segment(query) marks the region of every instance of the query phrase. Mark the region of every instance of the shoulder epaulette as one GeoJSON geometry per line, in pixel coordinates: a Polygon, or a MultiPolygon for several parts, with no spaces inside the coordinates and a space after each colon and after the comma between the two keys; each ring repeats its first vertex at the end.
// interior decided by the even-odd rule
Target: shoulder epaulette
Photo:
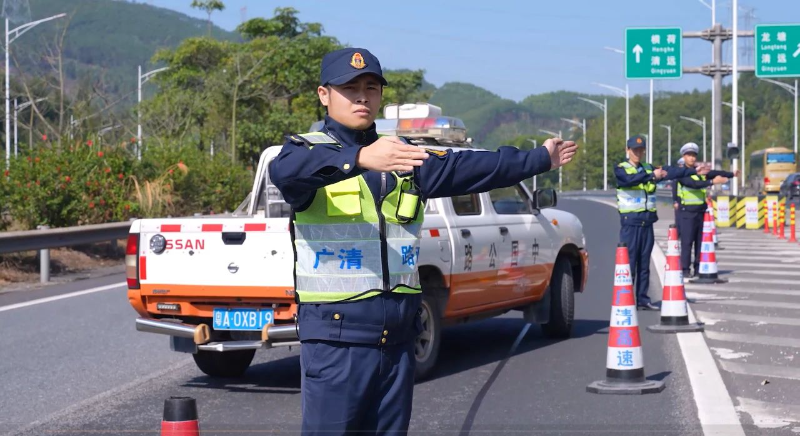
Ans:
{"type": "Polygon", "coordinates": [[[332,144],[341,147],[337,140],[330,136],[322,132],[309,132],[311,133],[297,134],[292,134],[285,137],[288,141],[296,144],[297,145],[304,145],[310,147],[320,144],[332,144]]]}

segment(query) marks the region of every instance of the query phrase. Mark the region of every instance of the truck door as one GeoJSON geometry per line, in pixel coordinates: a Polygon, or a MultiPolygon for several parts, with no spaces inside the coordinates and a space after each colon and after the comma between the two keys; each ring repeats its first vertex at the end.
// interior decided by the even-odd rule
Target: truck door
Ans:
{"type": "Polygon", "coordinates": [[[500,258],[498,265],[498,283],[492,294],[494,301],[509,301],[533,296],[543,281],[542,274],[543,267],[536,264],[547,236],[539,221],[534,216],[532,206],[527,193],[520,185],[491,190],[489,195],[498,234],[501,239],[497,246],[497,251],[500,258]]]}
{"type": "Polygon", "coordinates": [[[452,208],[449,214],[452,218],[451,239],[454,243],[455,258],[453,262],[450,287],[451,295],[448,310],[458,310],[483,305],[487,300],[487,295],[495,286],[497,278],[497,257],[496,248],[499,241],[499,231],[486,207],[486,195],[470,194],[443,199],[452,208]]]}

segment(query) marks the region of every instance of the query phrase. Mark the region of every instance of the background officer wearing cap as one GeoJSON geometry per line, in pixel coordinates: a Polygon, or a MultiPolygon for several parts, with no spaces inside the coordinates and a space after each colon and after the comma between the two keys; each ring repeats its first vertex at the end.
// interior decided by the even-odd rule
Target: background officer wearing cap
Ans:
{"type": "Polygon", "coordinates": [[[646,146],[645,138],[637,135],[627,140],[627,152],[628,160],[617,165],[614,170],[617,183],[617,199],[621,220],[620,241],[626,243],[629,251],[631,272],[637,295],[637,308],[656,310],[657,306],[653,305],[648,295],[650,258],[654,243],[653,225],[658,219],[656,208],[656,182],[695,175],[695,169],[670,167],[656,168],[650,164],[642,162],[646,146]]]}
{"type": "MultiPolygon", "coordinates": [[[[679,208],[678,225],[681,241],[681,266],[684,277],[690,277],[690,265],[692,261],[692,246],[694,243],[694,275],[698,273],[704,215],[707,208],[706,199],[707,195],[706,188],[711,185],[725,183],[730,178],[738,176],[738,171],[734,173],[723,171],[709,171],[704,175],[697,174],[682,178],[677,181],[676,186],[679,208]]],[[[697,159],[699,148],[696,144],[690,142],[681,147],[680,152],[687,168],[698,168],[697,159]]]]}
{"type": "Polygon", "coordinates": [[[570,162],[577,148],[574,142],[548,139],[542,147],[526,152],[512,147],[500,147],[497,152],[432,153],[393,137],[377,137],[374,121],[381,107],[382,86],[386,84],[378,59],[367,50],[350,48],[332,52],[323,57],[318,97],[328,111],[322,132],[291,136],[269,168],[271,178],[293,209],[292,234],[296,257],[295,280],[301,350],[303,433],[328,435],[355,432],[405,434],[410,421],[415,365],[414,342],[422,327],[418,315],[422,292],[416,269],[424,199],[476,193],[507,186],[570,162]]]}

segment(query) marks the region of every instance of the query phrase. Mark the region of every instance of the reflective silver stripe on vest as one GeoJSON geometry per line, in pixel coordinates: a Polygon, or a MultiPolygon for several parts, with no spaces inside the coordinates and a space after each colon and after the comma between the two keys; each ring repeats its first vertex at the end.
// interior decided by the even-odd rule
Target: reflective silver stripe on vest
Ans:
{"type": "MultiPolygon", "coordinates": [[[[383,283],[381,279],[375,276],[352,277],[330,276],[321,276],[305,277],[297,276],[297,290],[300,292],[317,292],[321,293],[332,292],[343,292],[335,289],[351,291],[355,289],[363,290],[361,292],[372,290],[380,291],[383,287],[383,283]]],[[[390,289],[403,285],[413,288],[419,288],[419,280],[417,274],[399,274],[390,276],[390,289]]]]}
{"type": "MultiPolygon", "coordinates": [[[[383,290],[383,279],[381,259],[381,249],[379,225],[370,223],[359,224],[295,224],[295,243],[297,256],[296,273],[298,291],[327,292],[335,293],[350,292],[363,292],[374,289],[383,290]]],[[[401,225],[386,223],[388,264],[390,275],[390,288],[402,285],[419,288],[419,281],[417,267],[419,260],[419,240],[422,224],[401,225]]]]}
{"type": "Polygon", "coordinates": [[[300,134],[297,135],[303,138],[312,144],[334,144],[338,143],[336,140],[324,133],[320,132],[316,132],[312,133],[300,134]]]}
{"type": "Polygon", "coordinates": [[[645,206],[647,196],[644,190],[637,189],[633,190],[627,190],[619,189],[617,192],[617,197],[620,211],[631,210],[636,210],[643,209],[645,206]]]}

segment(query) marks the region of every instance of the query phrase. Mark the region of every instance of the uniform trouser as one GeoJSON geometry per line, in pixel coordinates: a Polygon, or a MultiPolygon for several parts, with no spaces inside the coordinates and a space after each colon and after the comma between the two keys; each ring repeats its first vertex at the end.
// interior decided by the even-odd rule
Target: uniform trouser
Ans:
{"type": "Polygon", "coordinates": [[[700,255],[702,243],[702,233],[704,218],[704,212],[700,211],[697,212],[682,210],[680,216],[681,260],[681,268],[685,271],[689,270],[690,266],[694,265],[694,272],[698,271],[700,255]],[[694,252],[694,262],[692,262],[692,252],[694,252]]]}
{"type": "Polygon", "coordinates": [[[414,341],[388,346],[379,346],[314,340],[303,342],[301,349],[302,435],[333,435],[356,434],[361,435],[384,434],[407,434],[411,413],[415,366],[414,341]]]}
{"type": "Polygon", "coordinates": [[[620,232],[620,241],[625,243],[628,248],[632,278],[634,282],[637,298],[637,305],[644,305],[651,302],[648,293],[649,288],[650,264],[651,255],[654,244],[654,234],[652,225],[636,226],[622,225],[620,232]]]}

